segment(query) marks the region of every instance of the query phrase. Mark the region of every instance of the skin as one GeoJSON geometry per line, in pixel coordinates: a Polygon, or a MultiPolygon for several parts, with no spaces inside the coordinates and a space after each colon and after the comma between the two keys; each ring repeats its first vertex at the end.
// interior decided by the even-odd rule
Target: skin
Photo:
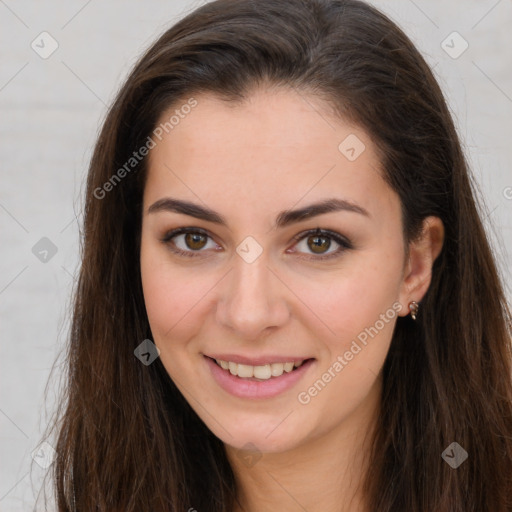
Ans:
{"type": "MultiPolygon", "coordinates": [[[[263,88],[251,92],[244,103],[229,103],[209,94],[195,95],[198,105],[151,150],[144,196],[140,262],[145,302],[154,340],[165,368],[201,419],[223,441],[237,480],[240,511],[365,511],[360,485],[367,464],[368,444],[378,419],[382,367],[389,348],[396,317],[388,321],[328,384],[305,404],[298,401],[298,394],[306,390],[346,352],[364,329],[375,325],[381,314],[398,305],[401,317],[409,314],[409,301],[419,302],[429,287],[432,264],[442,248],[443,225],[435,216],[425,220],[423,235],[405,250],[399,198],[381,177],[381,168],[373,143],[365,131],[331,115],[321,100],[283,88],[263,88]],[[313,365],[292,389],[270,399],[250,400],[232,396],[217,385],[205,363],[204,354],[232,353],[254,357],[264,353],[316,358],[313,365]],[[352,211],[327,212],[278,229],[272,227],[280,211],[299,208],[332,197],[342,198],[367,210],[368,216],[352,211]],[[336,232],[349,239],[353,247],[341,251],[332,259],[320,260],[305,235],[299,242],[292,237],[318,227],[336,232]],[[227,227],[172,211],[147,212],[152,204],[165,197],[187,200],[216,211],[227,220],[227,227]],[[203,248],[186,246],[184,234],[166,242],[161,241],[169,231],[181,227],[203,228],[209,235],[203,248]],[[349,161],[337,147],[349,134],[355,134],[367,147],[354,162],[349,161]],[[250,264],[236,253],[236,248],[247,236],[253,236],[264,252],[250,264]],[[195,254],[192,258],[173,253],[173,240],[177,247],[195,254]],[[242,456],[253,455],[251,464],[242,456]]],[[[332,254],[340,247],[333,239],[324,252],[332,254]]],[[[175,106],[161,116],[164,121],[176,110],[175,106]]]]}

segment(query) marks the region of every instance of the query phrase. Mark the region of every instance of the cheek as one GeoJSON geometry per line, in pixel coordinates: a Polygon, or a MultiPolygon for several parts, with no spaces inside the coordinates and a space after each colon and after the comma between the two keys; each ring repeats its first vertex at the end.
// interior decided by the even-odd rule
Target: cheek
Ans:
{"type": "MultiPolygon", "coordinates": [[[[388,257],[386,253],[376,254],[369,253],[363,257],[354,254],[353,259],[347,262],[346,266],[337,273],[336,277],[327,281],[316,281],[309,276],[304,276],[303,289],[307,291],[307,305],[329,329],[330,333],[338,340],[345,340],[349,337],[355,336],[366,328],[374,325],[377,320],[397,302],[401,283],[401,269],[400,262],[396,256],[388,257]]],[[[388,316],[394,316],[393,308],[388,316]]]]}
{"type": "Polygon", "coordinates": [[[316,400],[317,404],[327,404],[341,392],[355,404],[364,397],[376,379],[388,352],[397,316],[401,306],[398,302],[402,271],[400,255],[402,247],[398,244],[388,246],[387,250],[371,251],[353,256],[333,282],[311,285],[313,281],[309,279],[309,296],[308,305],[317,315],[323,324],[328,326],[329,334],[321,336],[325,349],[325,356],[314,378],[329,381],[327,393],[322,391],[323,398],[316,400]]]}
{"type": "Polygon", "coordinates": [[[144,298],[153,341],[160,351],[160,359],[167,372],[187,398],[187,389],[181,389],[180,382],[187,382],[195,369],[197,350],[194,340],[198,338],[202,323],[198,318],[202,313],[204,305],[201,299],[205,294],[205,283],[197,279],[190,279],[190,273],[174,268],[171,273],[169,265],[158,265],[153,259],[150,265],[141,257],[141,270],[144,298]]]}
{"type": "Polygon", "coordinates": [[[143,242],[141,253],[141,277],[145,304],[149,322],[156,344],[162,346],[167,345],[166,340],[172,338],[176,340],[183,339],[191,335],[191,330],[198,328],[200,324],[194,321],[194,317],[200,314],[205,294],[210,287],[207,274],[204,279],[191,278],[191,270],[170,264],[169,259],[162,250],[143,242]]]}

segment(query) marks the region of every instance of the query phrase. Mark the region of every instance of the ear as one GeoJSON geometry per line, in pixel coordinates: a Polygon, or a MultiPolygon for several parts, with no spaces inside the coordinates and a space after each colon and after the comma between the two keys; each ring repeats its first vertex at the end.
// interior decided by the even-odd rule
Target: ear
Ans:
{"type": "Polygon", "coordinates": [[[437,217],[432,216],[424,219],[420,237],[409,244],[409,254],[405,265],[402,284],[400,288],[399,301],[402,305],[400,316],[406,316],[410,313],[408,305],[412,301],[420,302],[430,286],[432,273],[432,268],[435,260],[440,253],[443,245],[444,237],[444,227],[442,221],[437,217]]]}

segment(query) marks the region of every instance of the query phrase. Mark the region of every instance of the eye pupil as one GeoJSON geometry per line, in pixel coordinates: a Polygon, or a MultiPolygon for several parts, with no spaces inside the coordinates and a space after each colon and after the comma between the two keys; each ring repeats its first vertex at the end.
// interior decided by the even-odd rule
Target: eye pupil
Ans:
{"type": "Polygon", "coordinates": [[[331,242],[328,237],[318,236],[315,235],[308,238],[308,245],[310,249],[314,252],[318,254],[322,253],[329,249],[331,242]]]}
{"type": "Polygon", "coordinates": [[[187,233],[185,236],[185,241],[188,247],[193,250],[197,250],[201,249],[206,245],[207,239],[205,235],[198,233],[187,233]]]}

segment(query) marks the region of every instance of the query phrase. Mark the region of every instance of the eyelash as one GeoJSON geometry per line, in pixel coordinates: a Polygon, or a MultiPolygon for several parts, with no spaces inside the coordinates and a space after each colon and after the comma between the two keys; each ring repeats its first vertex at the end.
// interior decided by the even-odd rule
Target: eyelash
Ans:
{"type": "MultiPolygon", "coordinates": [[[[347,250],[353,249],[352,243],[346,238],[332,231],[318,228],[301,232],[292,238],[297,243],[306,238],[313,236],[319,236],[331,239],[340,246],[336,251],[322,255],[314,255],[307,256],[303,257],[310,260],[321,261],[339,257],[341,253],[347,250]]],[[[200,234],[206,236],[211,239],[211,236],[205,231],[199,228],[180,228],[170,231],[163,237],[162,242],[168,246],[172,252],[182,256],[193,258],[199,256],[198,253],[205,252],[200,250],[196,251],[185,251],[175,246],[171,241],[175,237],[181,234],[200,234]]]]}

